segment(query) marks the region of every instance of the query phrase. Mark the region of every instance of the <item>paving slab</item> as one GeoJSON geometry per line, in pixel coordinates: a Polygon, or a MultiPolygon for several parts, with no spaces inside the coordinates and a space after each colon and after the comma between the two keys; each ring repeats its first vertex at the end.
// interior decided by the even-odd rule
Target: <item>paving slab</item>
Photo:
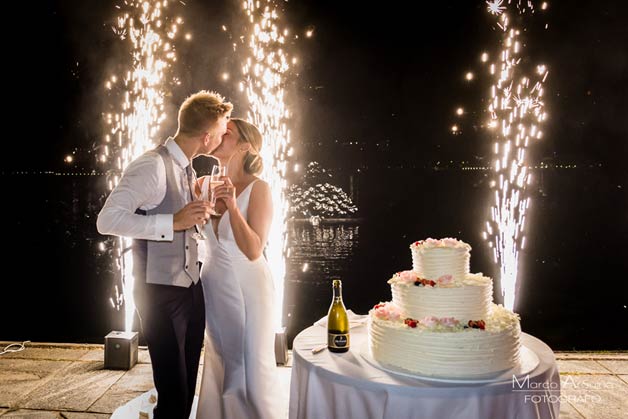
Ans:
{"type": "Polygon", "coordinates": [[[561,401],[559,417],[561,419],[587,419],[579,413],[574,407],[565,400],[561,401]]]}
{"type": "Polygon", "coordinates": [[[125,392],[107,392],[87,409],[88,412],[99,413],[104,413],[110,415],[119,407],[124,405],[137,397],[141,396],[144,392],[131,392],[127,391],[125,392]]]}
{"type": "Polygon", "coordinates": [[[108,419],[110,416],[110,414],[91,413],[75,412],[62,412],[62,416],[66,419],[108,419]]]}
{"type": "Polygon", "coordinates": [[[59,412],[51,411],[33,410],[21,409],[20,410],[12,411],[2,415],[2,419],[61,419],[62,417],[59,412]]]}
{"type": "Polygon", "coordinates": [[[557,360],[558,369],[561,374],[610,374],[610,371],[602,365],[596,361],[592,360],[557,360]]]}
{"type": "Polygon", "coordinates": [[[152,364],[137,364],[130,370],[125,372],[121,377],[108,391],[122,392],[126,391],[139,392],[146,392],[154,387],[152,372],[152,364]]]}
{"type": "Polygon", "coordinates": [[[139,348],[138,353],[138,363],[143,364],[149,364],[151,363],[150,356],[147,348],[139,348]]]}
{"type": "Polygon", "coordinates": [[[84,412],[97,400],[123,375],[125,371],[103,370],[103,362],[91,362],[77,361],[58,372],[44,385],[38,387],[28,395],[28,399],[20,406],[35,409],[66,410],[84,412]]]}
{"type": "Polygon", "coordinates": [[[104,348],[100,349],[96,349],[90,350],[80,358],[78,359],[81,361],[100,361],[104,363],[104,348]]]}
{"type": "MultiPolygon", "coordinates": [[[[9,352],[2,355],[2,359],[37,359],[60,360],[68,360],[72,361],[77,360],[89,352],[90,347],[73,346],[69,345],[55,346],[44,344],[36,344],[32,345],[26,342],[25,349],[17,352],[9,352]]],[[[5,347],[10,343],[6,342],[0,343],[0,349],[5,347]]]]}
{"type": "Polygon", "coordinates": [[[628,360],[599,360],[598,362],[602,365],[608,369],[614,374],[628,374],[628,360]]]}
{"type": "Polygon", "coordinates": [[[71,361],[62,361],[19,359],[8,359],[2,358],[0,361],[0,407],[17,407],[20,400],[28,395],[32,391],[48,382],[54,374],[69,366],[71,361]]]}
{"type": "MultiPolygon", "coordinates": [[[[10,418],[73,419],[107,419],[119,407],[153,389],[152,372],[149,353],[145,347],[139,347],[138,362],[130,371],[116,370],[104,370],[104,346],[100,345],[28,343],[24,351],[2,355],[0,359],[0,419],[10,418]]],[[[624,418],[628,407],[628,351],[604,351],[600,352],[557,352],[556,356],[562,384],[562,398],[560,415],[562,419],[624,418]]],[[[280,388],[278,392],[287,411],[291,367],[280,367],[280,388]]],[[[11,342],[0,342],[1,349],[11,342]]],[[[197,384],[200,388],[200,376],[197,384]]]]}
{"type": "Polygon", "coordinates": [[[563,403],[566,401],[586,418],[625,419],[628,408],[628,385],[615,376],[611,375],[569,375],[561,377],[561,392],[563,403]]]}
{"type": "Polygon", "coordinates": [[[555,352],[556,359],[579,359],[583,360],[596,359],[609,359],[624,360],[628,360],[628,351],[604,351],[588,352],[570,351],[562,352],[555,352]]]}

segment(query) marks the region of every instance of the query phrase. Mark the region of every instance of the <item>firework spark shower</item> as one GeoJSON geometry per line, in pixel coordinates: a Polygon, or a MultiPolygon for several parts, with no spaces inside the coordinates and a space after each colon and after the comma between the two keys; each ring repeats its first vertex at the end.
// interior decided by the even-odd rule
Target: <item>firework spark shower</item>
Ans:
{"type": "MultiPolygon", "coordinates": [[[[526,162],[529,147],[542,138],[541,127],[547,116],[544,110],[543,93],[543,85],[549,73],[544,65],[536,65],[531,69],[522,63],[523,41],[521,40],[522,30],[511,24],[507,8],[501,0],[487,2],[487,11],[498,18],[497,25],[501,32],[500,41],[502,48],[497,57],[497,61],[489,64],[489,71],[493,80],[488,108],[491,119],[488,126],[495,130],[494,157],[494,177],[491,185],[494,189],[491,218],[486,224],[484,235],[492,249],[495,262],[500,266],[500,283],[505,306],[512,310],[515,303],[519,266],[519,251],[525,247],[526,215],[531,203],[526,190],[532,179],[526,162]]],[[[519,14],[530,14],[534,12],[531,2],[515,2],[519,14]]]]}
{"type": "MultiPolygon", "coordinates": [[[[155,146],[154,140],[166,116],[164,110],[164,99],[167,85],[171,82],[175,82],[170,73],[176,58],[174,42],[178,34],[183,19],[172,17],[172,5],[166,0],[158,2],[124,1],[123,6],[116,7],[121,10],[112,31],[129,47],[128,54],[122,59],[124,69],[120,75],[113,75],[105,82],[105,87],[109,92],[109,99],[118,103],[111,104],[113,111],[105,114],[107,129],[101,153],[98,157],[100,163],[108,169],[108,189],[112,190],[117,184],[122,173],[128,164],[149,149],[155,146]]],[[[116,248],[114,253],[121,276],[122,294],[116,285],[115,297],[110,300],[116,309],[125,308],[125,330],[131,331],[135,307],[133,300],[132,256],[130,250],[131,240],[127,238],[114,239],[116,248]]]]}
{"type": "Polygon", "coordinates": [[[277,328],[281,326],[285,270],[286,236],[286,220],[288,209],[286,190],[286,181],[287,159],[289,152],[290,133],[286,126],[286,120],[290,117],[285,101],[285,75],[290,67],[288,55],[285,49],[288,30],[280,30],[279,25],[280,16],[276,6],[272,1],[263,2],[248,0],[244,3],[244,12],[249,23],[249,32],[246,37],[248,52],[242,68],[243,80],[240,84],[240,89],[245,92],[250,106],[248,116],[260,129],[266,141],[261,153],[265,166],[262,176],[270,185],[274,207],[274,217],[269,237],[266,255],[270,265],[275,283],[275,316],[277,328]]]}

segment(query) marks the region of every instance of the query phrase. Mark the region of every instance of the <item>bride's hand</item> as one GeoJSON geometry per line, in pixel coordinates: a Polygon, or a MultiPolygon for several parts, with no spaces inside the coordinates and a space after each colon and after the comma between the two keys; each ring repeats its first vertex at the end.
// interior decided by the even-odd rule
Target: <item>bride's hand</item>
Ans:
{"type": "Polygon", "coordinates": [[[214,192],[216,199],[222,199],[226,206],[229,211],[235,207],[236,207],[236,191],[234,186],[229,177],[225,176],[219,178],[224,181],[224,184],[217,187],[214,192]]]}

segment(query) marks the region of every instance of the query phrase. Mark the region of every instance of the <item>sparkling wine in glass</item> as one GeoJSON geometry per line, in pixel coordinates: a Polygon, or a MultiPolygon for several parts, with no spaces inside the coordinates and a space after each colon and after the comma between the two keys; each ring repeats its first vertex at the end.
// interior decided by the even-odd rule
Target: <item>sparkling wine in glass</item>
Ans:
{"type": "Polygon", "coordinates": [[[211,207],[210,212],[211,215],[218,216],[223,215],[215,211],[216,199],[214,191],[216,187],[224,184],[224,181],[220,178],[226,176],[227,170],[226,172],[227,167],[222,165],[213,166],[209,181],[209,186],[211,190],[210,199],[210,203],[211,207]]]}
{"type": "MultiPolygon", "coordinates": [[[[201,201],[209,201],[209,182],[206,178],[200,185],[200,194],[196,198],[196,200],[201,201]]],[[[204,232],[204,225],[200,224],[196,224],[195,227],[196,232],[195,232],[193,237],[197,240],[204,240],[207,238],[204,232]]]]}

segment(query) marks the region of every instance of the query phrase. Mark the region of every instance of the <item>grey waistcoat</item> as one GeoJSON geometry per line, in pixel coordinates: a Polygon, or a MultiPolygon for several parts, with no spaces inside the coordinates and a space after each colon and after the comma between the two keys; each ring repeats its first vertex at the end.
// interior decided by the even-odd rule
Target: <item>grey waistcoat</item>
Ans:
{"type": "MultiPolygon", "coordinates": [[[[169,285],[183,287],[188,287],[193,283],[197,283],[199,279],[199,271],[197,242],[192,236],[194,228],[183,231],[175,231],[172,241],[133,240],[133,273],[135,280],[151,284],[169,285]]],[[[166,147],[162,145],[150,152],[159,154],[164,161],[166,172],[166,183],[167,187],[165,196],[161,203],[153,209],[144,212],[140,210],[137,211],[147,215],[162,214],[174,214],[186,205],[189,200],[182,196],[177,186],[181,180],[174,174],[173,167],[175,163],[166,147]]]]}

